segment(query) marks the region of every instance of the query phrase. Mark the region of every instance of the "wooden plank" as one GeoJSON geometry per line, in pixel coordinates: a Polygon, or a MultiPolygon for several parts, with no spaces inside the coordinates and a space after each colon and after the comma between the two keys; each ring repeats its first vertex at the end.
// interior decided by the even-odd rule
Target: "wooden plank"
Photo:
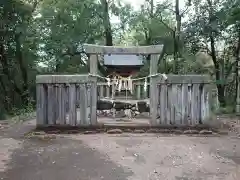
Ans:
{"type": "Polygon", "coordinates": [[[177,103],[177,86],[176,84],[172,84],[171,95],[171,124],[176,124],[176,120],[177,114],[176,116],[177,110],[176,112],[177,107],[176,109],[177,103]]]}
{"type": "Polygon", "coordinates": [[[165,98],[167,97],[163,97],[166,95],[165,92],[166,91],[165,86],[166,86],[165,84],[161,84],[159,87],[160,95],[160,100],[159,98],[160,104],[160,120],[159,124],[164,124],[165,122],[165,118],[166,112],[164,112],[166,108],[165,98]]]}
{"type": "Polygon", "coordinates": [[[157,94],[158,102],[159,102],[157,110],[158,114],[158,118],[157,118],[156,122],[159,126],[161,124],[162,116],[162,110],[161,112],[162,108],[161,94],[162,92],[162,84],[158,84],[160,85],[157,85],[158,91],[158,96],[157,94]]]}
{"type": "Polygon", "coordinates": [[[76,99],[77,109],[80,105],[80,92],[79,94],[80,89],[79,84],[76,84],[76,99]]]}
{"type": "Polygon", "coordinates": [[[144,99],[148,98],[149,85],[147,85],[147,89],[145,91],[143,88],[143,97],[144,99]]]}
{"type": "Polygon", "coordinates": [[[104,96],[104,86],[100,86],[100,98],[103,98],[104,96]]]}
{"type": "Polygon", "coordinates": [[[211,102],[212,104],[211,97],[212,96],[211,89],[211,85],[207,84],[209,85],[205,85],[205,95],[206,93],[205,98],[206,98],[205,101],[206,106],[205,109],[205,118],[204,122],[205,122],[211,119],[211,102]]]}
{"type": "Polygon", "coordinates": [[[77,122],[76,106],[76,84],[70,84],[69,91],[69,124],[72,126],[76,126],[77,122]]]}
{"type": "Polygon", "coordinates": [[[88,110],[87,113],[87,117],[90,125],[91,123],[91,118],[90,120],[91,116],[91,107],[92,109],[91,102],[91,95],[92,97],[91,92],[92,83],[88,83],[86,87],[87,89],[87,106],[88,110]]]}
{"type": "Polygon", "coordinates": [[[200,104],[200,99],[201,101],[200,96],[200,84],[194,84],[194,85],[196,89],[196,105],[195,109],[196,117],[196,122],[194,123],[199,124],[200,120],[200,112],[201,114],[200,107],[201,109],[200,104]]]}
{"type": "Polygon", "coordinates": [[[206,119],[204,118],[206,118],[205,115],[206,101],[204,100],[206,100],[205,85],[203,84],[200,90],[201,105],[201,111],[200,109],[201,112],[200,117],[201,123],[204,123],[206,119]]]}
{"type": "Polygon", "coordinates": [[[160,110],[161,108],[160,112],[161,116],[160,116],[161,118],[161,122],[159,123],[163,124],[167,124],[168,123],[167,120],[167,86],[166,84],[162,84],[161,86],[160,97],[160,110]]]}
{"type": "Polygon", "coordinates": [[[92,125],[96,125],[97,123],[97,79],[96,77],[95,82],[91,83],[91,98],[90,113],[90,121],[92,125]]]}
{"type": "Polygon", "coordinates": [[[143,46],[134,46],[130,47],[118,46],[105,46],[88,44],[84,44],[84,48],[86,52],[86,53],[91,54],[161,54],[163,47],[163,45],[159,45],[143,46]]]}
{"type": "Polygon", "coordinates": [[[58,116],[59,118],[59,113],[58,104],[59,102],[57,96],[58,98],[58,88],[59,84],[54,84],[53,87],[53,95],[54,107],[54,111],[55,113],[54,114],[55,124],[57,124],[58,116]]]}
{"type": "Polygon", "coordinates": [[[87,89],[86,84],[80,84],[80,121],[81,123],[79,124],[83,125],[87,125],[91,123],[88,120],[87,99],[87,89]]]}
{"type": "Polygon", "coordinates": [[[37,84],[37,89],[36,87],[37,94],[36,92],[37,96],[37,123],[36,121],[38,127],[39,124],[40,125],[46,125],[48,123],[47,120],[47,91],[45,87],[45,84],[37,84]]]}
{"type": "Polygon", "coordinates": [[[167,114],[167,118],[166,116],[167,120],[167,124],[171,124],[171,86],[170,85],[166,85],[167,89],[167,96],[166,97],[167,105],[166,109],[167,108],[166,112],[167,114]]]}
{"type": "Polygon", "coordinates": [[[192,120],[191,121],[192,117],[192,90],[193,92],[192,88],[192,84],[188,84],[188,121],[187,119],[188,123],[186,124],[190,125],[193,123],[191,122],[192,120]]]}
{"type": "MultiPolygon", "coordinates": [[[[69,93],[70,89],[70,84],[65,84],[65,91],[66,95],[65,93],[66,99],[65,105],[66,111],[66,113],[69,113],[69,108],[70,94],[69,96],[70,92],[69,93]]],[[[69,120],[68,123],[69,125],[69,120]]]]}
{"type": "Polygon", "coordinates": [[[155,96],[157,100],[156,101],[156,124],[160,124],[161,121],[160,116],[160,107],[161,109],[160,104],[160,88],[158,84],[156,84],[156,96],[155,96]]]}
{"type": "Polygon", "coordinates": [[[106,97],[110,98],[110,88],[107,84],[106,87],[106,97]]]}
{"type": "Polygon", "coordinates": [[[54,106],[55,108],[55,114],[56,124],[59,124],[59,120],[58,122],[59,116],[59,112],[60,114],[59,107],[59,102],[60,104],[59,100],[58,96],[59,98],[59,84],[54,84],[54,98],[53,96],[55,104],[54,106]]]}
{"type": "Polygon", "coordinates": [[[76,84],[76,105],[77,103],[76,110],[76,124],[77,126],[81,125],[80,109],[81,107],[79,106],[81,106],[80,91],[80,84],[76,84]]]}
{"type": "MultiPolygon", "coordinates": [[[[90,107],[91,105],[91,84],[93,83],[87,83],[87,106],[90,107]]],[[[89,111],[89,113],[90,113],[90,112],[89,111]]]]}
{"type": "Polygon", "coordinates": [[[187,125],[188,123],[188,110],[189,112],[188,107],[189,106],[188,102],[189,104],[188,100],[189,96],[188,91],[188,84],[184,83],[184,82],[183,80],[182,89],[182,114],[181,112],[182,116],[182,124],[187,125]]]}
{"type": "MultiPolygon", "coordinates": [[[[156,119],[157,121],[157,110],[158,102],[158,98],[156,98],[157,94],[157,77],[151,77],[150,80],[150,85],[151,83],[150,90],[150,108],[151,124],[153,125],[157,124],[156,119]]],[[[158,70],[158,65],[157,67],[158,61],[158,55],[151,55],[150,66],[150,75],[154,75],[157,74],[158,70]]]]}
{"type": "Polygon", "coordinates": [[[141,99],[141,86],[140,85],[136,85],[137,95],[137,99],[141,99]]]}
{"type": "Polygon", "coordinates": [[[192,83],[191,90],[191,117],[190,122],[191,120],[190,124],[193,125],[195,125],[195,99],[196,95],[195,97],[195,92],[193,88],[194,87],[192,83]]]}
{"type": "Polygon", "coordinates": [[[115,99],[116,85],[113,84],[112,87],[111,91],[112,89],[112,91],[111,95],[113,96],[110,98],[115,99]]]}
{"type": "Polygon", "coordinates": [[[181,84],[178,84],[174,85],[175,89],[175,93],[174,97],[176,98],[174,98],[175,104],[174,102],[175,110],[175,124],[180,125],[181,123],[181,110],[182,112],[181,103],[181,94],[182,96],[181,89],[181,84]]]}
{"type": "Polygon", "coordinates": [[[194,125],[198,124],[199,116],[198,106],[199,94],[199,84],[193,84],[192,88],[191,101],[191,124],[194,125]]]}
{"type": "Polygon", "coordinates": [[[55,98],[54,85],[52,84],[47,84],[47,106],[48,122],[49,125],[54,125],[56,124],[55,111],[55,98]]]}
{"type": "Polygon", "coordinates": [[[56,87],[57,95],[57,102],[56,107],[58,111],[57,120],[57,124],[62,124],[62,122],[63,122],[65,118],[62,111],[62,107],[65,102],[63,102],[64,97],[63,97],[62,93],[63,89],[63,84],[58,84],[57,89],[56,87]]]}
{"type": "Polygon", "coordinates": [[[59,120],[61,125],[65,125],[66,123],[66,105],[67,97],[66,88],[64,84],[60,84],[59,89],[59,97],[58,95],[59,101],[59,112],[60,110],[59,116],[59,120]]]}

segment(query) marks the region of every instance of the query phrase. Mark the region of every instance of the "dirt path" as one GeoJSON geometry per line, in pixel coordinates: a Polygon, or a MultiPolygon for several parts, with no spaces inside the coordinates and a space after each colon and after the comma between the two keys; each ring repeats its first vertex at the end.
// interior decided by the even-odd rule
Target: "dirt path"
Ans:
{"type": "Polygon", "coordinates": [[[162,136],[158,134],[132,134],[112,135],[106,134],[84,135],[59,135],[50,140],[45,140],[37,138],[33,138],[27,139],[23,137],[24,133],[34,127],[34,122],[30,121],[22,125],[17,125],[8,129],[0,130],[0,179],[7,180],[102,180],[183,180],[240,180],[240,139],[228,136],[216,137],[204,137],[172,136],[162,136]]]}
{"type": "Polygon", "coordinates": [[[157,136],[153,134],[145,135],[125,135],[120,136],[101,135],[99,136],[93,135],[82,137],[84,136],[75,135],[74,139],[81,140],[90,147],[94,148],[108,156],[110,160],[128,169],[134,173],[127,179],[131,180],[180,180],[229,180],[240,179],[240,166],[237,165],[240,163],[240,152],[239,139],[224,137],[195,137],[177,136],[171,137],[157,136]]]}

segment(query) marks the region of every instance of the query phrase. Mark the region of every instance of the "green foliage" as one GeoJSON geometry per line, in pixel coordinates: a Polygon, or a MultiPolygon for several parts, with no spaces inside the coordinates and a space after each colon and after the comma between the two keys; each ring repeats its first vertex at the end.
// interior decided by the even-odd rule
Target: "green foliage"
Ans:
{"type": "Polygon", "coordinates": [[[233,114],[234,112],[235,107],[233,105],[231,106],[221,107],[214,113],[217,114],[233,114]]]}
{"type": "Polygon", "coordinates": [[[12,116],[17,116],[26,114],[34,112],[35,108],[32,104],[30,104],[22,108],[14,108],[13,107],[12,112],[8,113],[12,116]]]}

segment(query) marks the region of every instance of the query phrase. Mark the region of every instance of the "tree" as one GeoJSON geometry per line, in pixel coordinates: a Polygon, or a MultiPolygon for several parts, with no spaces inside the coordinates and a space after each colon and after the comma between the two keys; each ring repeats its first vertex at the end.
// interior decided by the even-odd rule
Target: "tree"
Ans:
{"type": "Polygon", "coordinates": [[[240,69],[240,3],[239,1],[229,0],[224,5],[226,9],[226,13],[229,15],[226,23],[229,28],[229,26],[231,27],[233,40],[231,42],[233,45],[232,50],[233,48],[233,53],[235,57],[235,72],[236,76],[235,81],[236,86],[235,87],[236,90],[235,94],[236,104],[236,111],[239,115],[240,111],[240,69]]]}
{"type": "Polygon", "coordinates": [[[195,15],[192,22],[187,25],[186,36],[188,43],[191,43],[190,47],[193,52],[201,51],[205,51],[210,55],[214,65],[216,82],[217,82],[217,86],[220,104],[224,107],[226,103],[225,100],[225,90],[226,84],[224,83],[227,77],[225,76],[226,62],[222,55],[224,51],[224,48],[219,46],[217,48],[217,44],[221,42],[224,43],[224,39],[226,30],[225,24],[224,23],[226,19],[226,15],[222,7],[223,3],[219,1],[215,1],[213,6],[213,0],[208,0],[204,2],[193,1],[195,8],[195,15]]]}
{"type": "Polygon", "coordinates": [[[27,57],[34,56],[35,50],[35,42],[30,39],[32,30],[30,30],[33,14],[39,2],[37,1],[26,3],[16,0],[10,0],[8,1],[4,1],[0,3],[0,7],[1,9],[0,13],[1,19],[0,35],[1,39],[0,47],[1,69],[1,75],[0,79],[3,92],[5,97],[1,100],[5,105],[4,109],[9,110],[15,106],[26,105],[29,101],[29,83],[32,81],[29,78],[29,69],[34,65],[34,61],[30,61],[27,57]],[[27,51],[26,49],[30,47],[31,45],[31,49],[27,51]]]}

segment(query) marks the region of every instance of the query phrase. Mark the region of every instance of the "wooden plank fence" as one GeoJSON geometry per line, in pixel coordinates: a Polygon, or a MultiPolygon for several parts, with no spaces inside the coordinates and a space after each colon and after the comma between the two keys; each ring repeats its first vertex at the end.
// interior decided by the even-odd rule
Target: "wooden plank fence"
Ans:
{"type": "Polygon", "coordinates": [[[69,125],[73,126],[80,125],[95,125],[97,122],[96,115],[96,104],[97,100],[96,89],[96,79],[85,75],[41,75],[37,77],[36,81],[37,85],[37,125],[57,125],[55,124],[64,125],[69,125]]]}
{"type": "Polygon", "coordinates": [[[185,125],[193,125],[203,124],[208,121],[211,117],[210,112],[210,84],[208,76],[194,75],[168,75],[168,81],[163,81],[158,79],[156,86],[156,92],[157,101],[157,105],[153,106],[153,107],[157,113],[156,117],[157,121],[156,124],[162,124],[185,125]]]}
{"type": "MultiPolygon", "coordinates": [[[[105,94],[110,96],[110,88],[107,90],[107,85],[99,83],[97,84],[97,78],[86,75],[41,75],[36,77],[37,89],[37,126],[52,125],[88,126],[93,125],[97,125],[97,85],[100,90],[100,95],[104,97],[104,88],[106,89],[105,94]]],[[[193,75],[167,75],[167,81],[163,81],[161,76],[153,77],[152,85],[148,88],[151,89],[150,100],[150,107],[151,125],[195,125],[207,122],[210,118],[210,98],[211,96],[209,88],[210,83],[208,77],[209,76],[193,75]]],[[[136,83],[137,87],[136,89],[139,90],[138,86],[143,86],[143,83],[136,83]]],[[[138,100],[142,97],[138,96],[138,100]]]]}

